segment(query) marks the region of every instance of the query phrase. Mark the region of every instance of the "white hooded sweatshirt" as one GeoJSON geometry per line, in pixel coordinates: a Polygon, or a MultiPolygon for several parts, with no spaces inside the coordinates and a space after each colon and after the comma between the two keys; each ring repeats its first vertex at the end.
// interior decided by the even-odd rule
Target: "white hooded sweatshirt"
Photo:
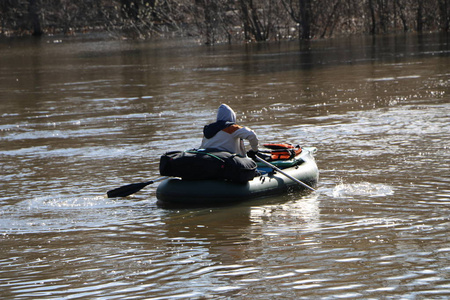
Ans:
{"type": "Polygon", "coordinates": [[[258,151],[258,144],[259,142],[257,136],[254,131],[236,124],[236,114],[228,105],[222,104],[218,109],[216,122],[205,126],[204,131],[204,136],[200,148],[204,149],[211,148],[238,154],[239,155],[245,157],[246,155],[246,151],[243,140],[248,140],[253,151],[258,151]]]}

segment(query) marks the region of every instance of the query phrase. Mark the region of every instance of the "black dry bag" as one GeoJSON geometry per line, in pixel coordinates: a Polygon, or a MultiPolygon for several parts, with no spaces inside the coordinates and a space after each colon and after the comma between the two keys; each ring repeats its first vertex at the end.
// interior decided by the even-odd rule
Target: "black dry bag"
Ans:
{"type": "Polygon", "coordinates": [[[161,156],[160,163],[160,174],[163,176],[169,176],[180,177],[185,180],[203,180],[207,179],[226,180],[236,182],[246,182],[253,179],[257,174],[256,167],[256,163],[252,160],[248,158],[244,158],[232,153],[221,151],[187,150],[189,151],[176,151],[168,152],[161,156]]]}

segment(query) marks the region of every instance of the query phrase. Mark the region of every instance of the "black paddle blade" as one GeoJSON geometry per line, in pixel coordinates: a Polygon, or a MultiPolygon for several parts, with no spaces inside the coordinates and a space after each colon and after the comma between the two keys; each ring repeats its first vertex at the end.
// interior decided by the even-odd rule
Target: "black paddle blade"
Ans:
{"type": "Polygon", "coordinates": [[[132,194],[137,192],[146,186],[152,183],[153,183],[153,181],[149,181],[149,182],[136,183],[127,185],[111,190],[107,192],[107,197],[110,198],[121,197],[125,197],[132,194]]]}

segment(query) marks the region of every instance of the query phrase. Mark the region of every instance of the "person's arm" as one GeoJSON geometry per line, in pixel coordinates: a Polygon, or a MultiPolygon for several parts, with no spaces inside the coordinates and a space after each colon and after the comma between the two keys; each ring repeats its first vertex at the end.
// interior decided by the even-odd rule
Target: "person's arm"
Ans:
{"type": "Polygon", "coordinates": [[[252,150],[256,152],[258,151],[259,140],[255,132],[252,130],[246,127],[242,127],[233,133],[234,136],[238,138],[244,139],[249,141],[250,145],[252,150]]]}

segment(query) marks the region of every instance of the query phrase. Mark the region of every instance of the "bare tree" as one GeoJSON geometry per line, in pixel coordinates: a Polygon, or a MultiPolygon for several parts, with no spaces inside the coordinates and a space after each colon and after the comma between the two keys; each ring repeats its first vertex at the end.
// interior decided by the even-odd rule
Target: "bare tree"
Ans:
{"type": "Polygon", "coordinates": [[[39,18],[39,12],[37,2],[37,0],[29,0],[29,14],[31,22],[32,28],[32,35],[37,36],[39,36],[43,34],[39,18]]]}
{"type": "Polygon", "coordinates": [[[395,0],[396,13],[398,11],[398,15],[396,14],[397,17],[400,18],[403,30],[405,32],[409,31],[408,19],[407,10],[408,12],[407,5],[407,0],[395,0]]]}
{"type": "Polygon", "coordinates": [[[416,29],[418,32],[422,32],[423,30],[423,0],[417,0],[417,4],[416,19],[416,29]]]}
{"type": "Polygon", "coordinates": [[[194,23],[199,34],[205,38],[205,44],[212,45],[225,39],[231,39],[228,27],[229,24],[227,10],[228,12],[228,1],[214,0],[194,0],[195,5],[188,8],[192,15],[194,23]]]}
{"type": "Polygon", "coordinates": [[[240,11],[241,19],[243,23],[244,31],[246,40],[254,39],[257,41],[265,41],[269,39],[270,34],[273,29],[273,18],[274,1],[270,0],[258,1],[256,2],[252,0],[239,0],[240,11]]]}
{"type": "Polygon", "coordinates": [[[294,21],[300,25],[301,36],[300,34],[301,39],[310,39],[313,35],[312,30],[313,22],[314,16],[313,18],[312,1],[310,0],[296,0],[298,1],[290,0],[281,0],[285,8],[294,21]]]}
{"type": "Polygon", "coordinates": [[[441,29],[444,31],[449,32],[450,28],[450,0],[438,0],[439,9],[440,13],[440,19],[441,29]]]}
{"type": "Polygon", "coordinates": [[[324,38],[328,32],[330,36],[332,35],[335,27],[338,23],[338,18],[343,16],[343,11],[339,10],[342,2],[341,0],[337,0],[333,2],[335,3],[329,3],[332,5],[330,5],[322,10],[323,14],[321,17],[324,20],[322,28],[322,33],[319,37],[324,38]]]}

